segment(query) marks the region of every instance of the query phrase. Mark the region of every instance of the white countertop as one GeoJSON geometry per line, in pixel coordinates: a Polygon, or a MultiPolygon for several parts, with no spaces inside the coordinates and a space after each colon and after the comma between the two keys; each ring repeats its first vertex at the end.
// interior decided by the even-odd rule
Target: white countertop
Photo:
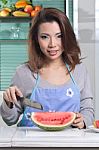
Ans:
{"type": "Polygon", "coordinates": [[[0,127],[0,147],[11,147],[11,140],[13,136],[16,131],[16,128],[8,127],[0,127]]]}
{"type": "Polygon", "coordinates": [[[0,147],[99,147],[99,133],[96,133],[89,130],[78,129],[74,128],[66,128],[66,129],[62,131],[58,131],[52,132],[42,130],[38,128],[16,128],[18,127],[14,128],[8,127],[6,128],[4,127],[0,127],[0,147]]]}

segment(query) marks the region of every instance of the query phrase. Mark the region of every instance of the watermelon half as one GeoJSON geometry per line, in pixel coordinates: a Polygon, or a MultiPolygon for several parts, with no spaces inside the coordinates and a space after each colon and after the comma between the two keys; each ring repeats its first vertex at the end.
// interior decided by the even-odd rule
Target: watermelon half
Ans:
{"type": "Polygon", "coordinates": [[[32,120],[38,127],[48,131],[56,131],[65,129],[66,127],[71,125],[76,117],[76,114],[73,112],[32,112],[31,117],[32,120]]]}

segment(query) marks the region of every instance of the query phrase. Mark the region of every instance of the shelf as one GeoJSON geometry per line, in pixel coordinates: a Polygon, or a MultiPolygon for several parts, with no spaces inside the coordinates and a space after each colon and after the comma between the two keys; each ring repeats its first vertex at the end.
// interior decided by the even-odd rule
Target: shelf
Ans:
{"type": "Polygon", "coordinates": [[[28,42],[28,40],[26,39],[0,39],[0,44],[2,41],[2,45],[4,43],[8,43],[13,42],[14,43],[19,42],[17,43],[21,42],[19,43],[28,42]]]}
{"type": "Polygon", "coordinates": [[[0,17],[0,23],[8,23],[21,22],[30,22],[32,18],[33,17],[19,17],[9,16],[7,17],[0,17]]]}

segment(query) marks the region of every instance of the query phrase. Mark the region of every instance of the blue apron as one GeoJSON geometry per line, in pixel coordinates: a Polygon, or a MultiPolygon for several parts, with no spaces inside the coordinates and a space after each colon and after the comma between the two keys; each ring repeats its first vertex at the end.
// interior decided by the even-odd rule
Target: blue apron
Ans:
{"type": "MultiPolygon", "coordinates": [[[[53,112],[57,111],[64,112],[70,111],[68,112],[79,112],[80,110],[80,92],[74,79],[71,72],[70,72],[71,82],[68,83],[62,86],[61,86],[54,88],[47,88],[39,87],[40,77],[40,75],[38,74],[36,82],[36,84],[33,90],[30,98],[31,100],[35,100],[40,103],[41,103],[44,109],[42,110],[45,112],[53,111],[53,112]]],[[[43,111],[41,110],[29,107],[26,107],[24,111],[24,113],[22,119],[19,123],[18,126],[26,126],[28,127],[35,126],[32,121],[30,117],[32,111],[33,112],[43,111]]],[[[69,65],[66,65],[69,71],[70,71],[68,66],[69,65]]]]}

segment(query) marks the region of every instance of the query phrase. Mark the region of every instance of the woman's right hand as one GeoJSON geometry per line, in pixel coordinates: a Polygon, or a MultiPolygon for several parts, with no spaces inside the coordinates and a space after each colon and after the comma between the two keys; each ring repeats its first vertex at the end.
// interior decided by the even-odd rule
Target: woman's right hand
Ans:
{"type": "Polygon", "coordinates": [[[4,91],[3,96],[3,98],[6,102],[9,107],[12,105],[10,104],[13,104],[17,102],[16,94],[17,95],[21,97],[24,95],[22,93],[17,86],[12,86],[10,87],[4,91]]]}

